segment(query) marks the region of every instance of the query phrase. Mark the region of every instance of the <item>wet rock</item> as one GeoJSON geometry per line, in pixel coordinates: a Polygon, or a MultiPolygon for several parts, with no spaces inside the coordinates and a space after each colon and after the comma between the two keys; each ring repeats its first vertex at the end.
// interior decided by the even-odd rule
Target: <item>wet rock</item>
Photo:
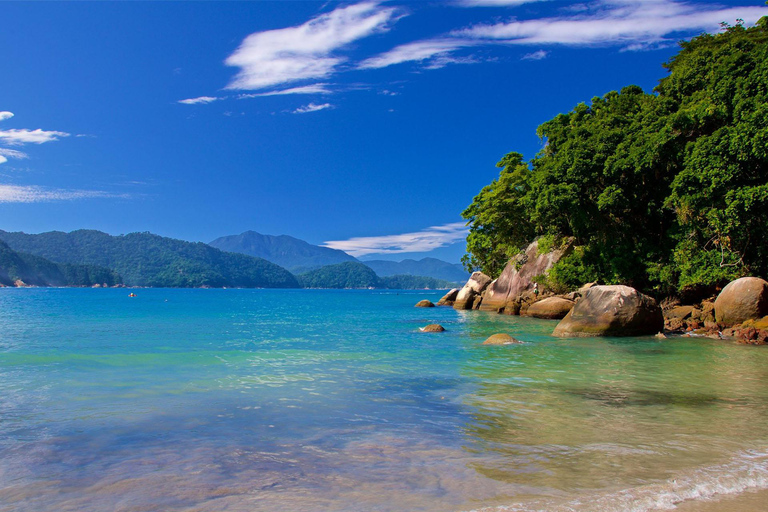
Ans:
{"type": "Polygon", "coordinates": [[[439,324],[431,324],[419,329],[423,332],[433,333],[436,332],[444,332],[445,328],[439,324]]]}
{"type": "Polygon", "coordinates": [[[768,282],[762,279],[754,277],[744,277],[731,282],[719,294],[714,304],[716,322],[728,326],[736,325],[751,319],[758,319],[768,315],[768,282]]]}
{"type": "Polygon", "coordinates": [[[483,342],[483,345],[501,345],[518,344],[522,343],[522,342],[511,336],[505,333],[499,333],[491,336],[483,342]]]}
{"type": "Polygon", "coordinates": [[[558,297],[550,297],[534,303],[525,311],[525,315],[536,318],[547,319],[561,319],[565,317],[575,305],[574,301],[558,297]]]}
{"type": "Polygon", "coordinates": [[[421,300],[414,306],[417,307],[428,308],[435,307],[435,304],[428,300],[421,300]]]}
{"type": "Polygon", "coordinates": [[[621,336],[653,335],[664,328],[664,320],[661,309],[654,299],[645,295],[631,287],[617,285],[613,286],[595,286],[586,290],[582,298],[558,325],[553,333],[556,337],[621,336]]]}

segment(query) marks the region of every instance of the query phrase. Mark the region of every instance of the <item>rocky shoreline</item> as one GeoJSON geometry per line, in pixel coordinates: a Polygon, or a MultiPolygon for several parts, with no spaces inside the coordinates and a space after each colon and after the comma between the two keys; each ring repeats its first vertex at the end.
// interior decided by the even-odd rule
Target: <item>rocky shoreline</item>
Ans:
{"type": "Polygon", "coordinates": [[[628,286],[588,283],[578,290],[557,294],[538,284],[551,268],[570,251],[570,244],[551,252],[539,252],[538,241],[529,245],[524,253],[510,261],[496,280],[480,272],[474,272],[464,287],[451,290],[437,302],[437,306],[450,306],[458,310],[477,310],[547,319],[561,320],[553,331],[553,336],[563,337],[656,335],[663,338],[669,335],[702,336],[718,339],[730,339],[749,344],[768,345],[768,282],[758,277],[744,277],[729,283],[718,295],[694,304],[682,304],[676,299],[666,299],[660,304],[654,299],[628,286]]]}

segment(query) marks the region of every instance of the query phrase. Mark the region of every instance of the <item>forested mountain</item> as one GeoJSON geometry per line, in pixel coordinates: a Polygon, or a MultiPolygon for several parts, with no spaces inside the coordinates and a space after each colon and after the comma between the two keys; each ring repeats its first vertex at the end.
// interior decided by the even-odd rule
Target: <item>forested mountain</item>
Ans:
{"type": "Polygon", "coordinates": [[[89,265],[80,265],[61,263],[55,263],[41,257],[14,251],[4,242],[0,240],[0,286],[15,286],[16,282],[20,280],[23,284],[37,286],[92,286],[96,284],[111,286],[121,283],[120,277],[114,272],[106,268],[89,265]]]}
{"type": "Polygon", "coordinates": [[[359,262],[346,262],[327,266],[299,275],[298,278],[302,286],[306,288],[356,289],[373,288],[406,289],[439,289],[450,288],[454,283],[428,277],[404,275],[385,277],[380,277],[370,268],[359,262]]]}
{"type": "Polygon", "coordinates": [[[466,265],[496,276],[508,260],[538,236],[541,248],[551,247],[566,237],[575,237],[576,250],[557,264],[548,277],[556,284],[572,288],[591,281],[628,284],[657,293],[711,293],[712,289],[742,275],[768,275],[768,245],[764,235],[768,222],[768,18],[762,18],[755,27],[725,26],[720,34],[699,36],[688,42],[681,42],[681,51],[665,65],[669,73],[650,95],[635,85],[595,98],[539,126],[538,133],[546,142],[540,153],[528,163],[520,153],[509,153],[497,165],[502,168],[499,178],[482,190],[462,215],[471,222],[466,265]]]}
{"type": "Polygon", "coordinates": [[[384,277],[396,275],[402,275],[423,276],[458,283],[464,284],[469,277],[469,273],[459,264],[453,264],[434,258],[424,258],[420,260],[407,259],[400,262],[377,260],[364,261],[363,263],[373,269],[379,277],[384,277]]]}
{"type": "Polygon", "coordinates": [[[14,250],[33,254],[60,263],[96,265],[114,270],[123,277],[125,284],[132,286],[168,287],[251,287],[292,288],[299,287],[295,277],[286,270],[265,260],[244,255],[225,252],[201,243],[193,243],[159,236],[148,233],[138,233],[116,236],[93,230],[80,230],[69,233],[53,232],[32,235],[18,232],[13,233],[0,230],[0,240],[4,241],[14,250]]]}
{"type": "Polygon", "coordinates": [[[357,260],[343,251],[314,245],[287,235],[274,236],[261,234],[253,231],[247,231],[239,235],[225,236],[212,241],[209,245],[224,251],[244,254],[261,258],[281,266],[295,273],[306,271],[328,265],[357,260]]]}

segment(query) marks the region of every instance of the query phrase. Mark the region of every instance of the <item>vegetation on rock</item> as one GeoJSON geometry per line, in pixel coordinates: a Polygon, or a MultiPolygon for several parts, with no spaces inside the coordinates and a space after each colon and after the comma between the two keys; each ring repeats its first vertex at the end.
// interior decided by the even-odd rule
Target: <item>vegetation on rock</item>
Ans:
{"type": "Polygon", "coordinates": [[[702,35],[682,44],[679,53],[664,65],[670,72],[649,95],[635,85],[597,97],[539,126],[538,135],[547,141],[543,149],[527,164],[520,153],[509,153],[499,163],[500,177],[482,190],[463,214],[470,226],[464,266],[497,276],[508,261],[538,236],[554,244],[567,237],[575,237],[577,249],[555,265],[548,278],[563,287],[575,288],[587,281],[626,284],[658,293],[700,293],[744,275],[768,275],[768,248],[763,231],[768,227],[768,20],[763,17],[755,27],[724,26],[722,33],[702,35]]]}

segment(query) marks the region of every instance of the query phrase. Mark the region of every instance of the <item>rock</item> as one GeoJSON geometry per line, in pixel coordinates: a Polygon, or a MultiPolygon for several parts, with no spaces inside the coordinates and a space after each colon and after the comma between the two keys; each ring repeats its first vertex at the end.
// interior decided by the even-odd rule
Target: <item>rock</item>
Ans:
{"type": "Polygon", "coordinates": [[[430,332],[428,333],[437,332],[444,332],[445,328],[439,324],[431,324],[419,329],[423,332],[430,332]]]}
{"type": "Polygon", "coordinates": [[[563,248],[552,252],[539,254],[538,241],[535,241],[528,246],[523,254],[511,260],[504,269],[500,276],[489,286],[480,309],[485,311],[508,312],[508,309],[516,312],[520,311],[519,302],[524,291],[533,291],[533,278],[546,273],[563,257],[570,253],[572,249],[572,242],[568,242],[563,248]]]}
{"type": "Polygon", "coordinates": [[[630,287],[618,285],[612,286],[594,286],[585,291],[583,297],[557,326],[553,333],[555,337],[625,336],[652,335],[664,329],[664,319],[661,309],[653,298],[647,296],[630,287]]]}
{"type": "Polygon", "coordinates": [[[483,342],[483,345],[499,345],[518,344],[523,343],[509,335],[504,333],[499,333],[491,336],[483,342]]]}
{"type": "Polygon", "coordinates": [[[438,301],[437,306],[444,306],[442,305],[452,306],[457,298],[459,292],[459,288],[452,289],[438,301]]]}
{"type": "Polygon", "coordinates": [[[414,306],[417,307],[421,307],[426,308],[435,307],[435,304],[428,300],[421,300],[414,306]]]}
{"type": "Polygon", "coordinates": [[[465,310],[472,309],[476,297],[482,293],[488,286],[491,283],[492,279],[481,272],[474,272],[470,277],[467,283],[458,293],[453,305],[454,308],[458,310],[465,310]]]}
{"type": "Polygon", "coordinates": [[[768,315],[760,319],[755,319],[749,320],[743,323],[741,327],[752,327],[761,330],[768,330],[768,315]]]}
{"type": "Polygon", "coordinates": [[[714,304],[716,322],[728,326],[739,324],[751,319],[758,319],[768,315],[768,282],[762,279],[754,277],[744,277],[731,282],[721,291],[714,304]]]}
{"type": "Polygon", "coordinates": [[[665,339],[668,337],[662,332],[660,332],[656,334],[655,337],[661,339],[665,339]]]}
{"type": "Polygon", "coordinates": [[[692,315],[695,308],[692,306],[678,306],[664,312],[665,319],[677,319],[684,320],[692,315]]]}
{"type": "Polygon", "coordinates": [[[574,306],[574,301],[569,300],[558,297],[550,297],[534,303],[526,310],[525,315],[531,317],[545,319],[556,319],[560,320],[566,316],[574,306]]]}

